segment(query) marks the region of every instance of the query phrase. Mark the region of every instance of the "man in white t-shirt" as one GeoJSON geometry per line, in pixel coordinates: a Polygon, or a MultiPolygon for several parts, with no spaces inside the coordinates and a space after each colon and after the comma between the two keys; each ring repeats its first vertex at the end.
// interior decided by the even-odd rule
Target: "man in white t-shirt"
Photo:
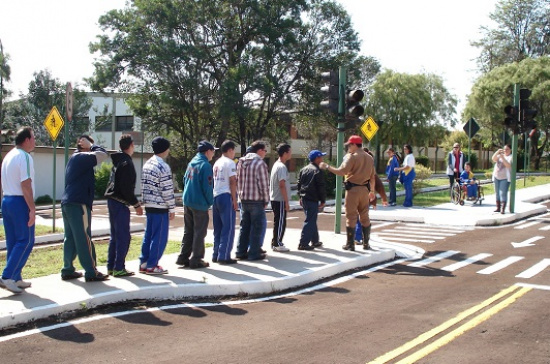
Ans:
{"type": "Polygon", "coordinates": [[[30,127],[24,127],[18,130],[15,140],[15,147],[4,158],[1,169],[1,178],[3,194],[2,207],[3,224],[5,230],[7,251],[6,264],[0,280],[0,286],[14,293],[21,293],[23,289],[31,286],[30,282],[23,281],[21,273],[33,248],[35,239],[34,168],[33,159],[29,153],[35,148],[35,137],[33,131],[30,127]]]}
{"type": "Polygon", "coordinates": [[[288,252],[289,250],[282,242],[286,227],[286,220],[287,212],[290,210],[289,201],[291,193],[289,173],[285,164],[291,157],[291,147],[287,144],[281,144],[277,146],[278,159],[273,166],[270,177],[270,199],[274,217],[272,249],[277,252],[288,252]]]}
{"type": "Polygon", "coordinates": [[[235,143],[229,140],[225,140],[221,146],[222,156],[215,163],[213,169],[214,184],[213,193],[214,197],[213,212],[214,240],[213,262],[221,264],[233,264],[237,262],[235,259],[231,259],[231,252],[233,245],[235,232],[236,212],[238,208],[237,193],[236,164],[233,160],[235,156],[235,143]]]}

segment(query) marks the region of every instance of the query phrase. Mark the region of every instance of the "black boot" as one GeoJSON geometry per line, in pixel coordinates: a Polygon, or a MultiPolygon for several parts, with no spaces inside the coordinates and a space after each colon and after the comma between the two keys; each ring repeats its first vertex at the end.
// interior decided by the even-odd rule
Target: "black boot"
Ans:
{"type": "Polygon", "coordinates": [[[370,248],[369,241],[370,239],[371,225],[370,225],[366,227],[362,226],[363,242],[363,250],[369,250],[370,248]]]}
{"type": "Polygon", "coordinates": [[[501,214],[505,214],[506,204],[507,204],[506,202],[502,202],[501,206],[502,206],[501,214]]]}
{"type": "Polygon", "coordinates": [[[494,212],[501,212],[501,201],[497,200],[496,203],[496,210],[495,208],[494,212]]]}
{"type": "Polygon", "coordinates": [[[355,233],[355,228],[353,227],[346,227],[347,242],[346,245],[342,246],[342,247],[344,250],[355,251],[354,239],[355,233]]]}

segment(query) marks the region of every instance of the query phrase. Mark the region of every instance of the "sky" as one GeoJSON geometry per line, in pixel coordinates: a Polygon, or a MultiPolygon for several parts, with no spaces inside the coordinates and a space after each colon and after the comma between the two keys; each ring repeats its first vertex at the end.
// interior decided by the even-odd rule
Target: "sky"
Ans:
{"type": "MultiPolygon", "coordinates": [[[[495,10],[496,0],[338,0],[351,16],[353,25],[362,41],[361,54],[377,58],[384,69],[410,74],[431,73],[442,77],[447,88],[460,101],[456,112],[461,112],[474,81],[477,76],[475,59],[479,54],[479,49],[470,46],[470,42],[481,37],[480,26],[493,26],[488,15],[495,10]]],[[[35,72],[47,69],[60,81],[83,85],[83,78],[92,76],[94,55],[90,54],[88,46],[101,32],[97,23],[99,16],[114,8],[123,8],[127,0],[0,0],[0,37],[4,50],[10,56],[11,82],[6,85],[14,94],[12,98],[26,92],[35,72]]]]}

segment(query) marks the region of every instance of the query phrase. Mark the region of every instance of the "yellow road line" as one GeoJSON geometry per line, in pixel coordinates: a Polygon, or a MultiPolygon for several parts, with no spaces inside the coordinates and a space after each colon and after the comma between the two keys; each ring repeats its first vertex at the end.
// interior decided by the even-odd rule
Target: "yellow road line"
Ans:
{"type": "Polygon", "coordinates": [[[397,364],[407,364],[414,363],[424,357],[455,339],[467,331],[477,326],[485,321],[514,302],[523,295],[532,290],[532,288],[523,287],[511,296],[482,313],[478,315],[456,329],[411,355],[399,361],[397,364]]]}
{"type": "Polygon", "coordinates": [[[385,363],[397,357],[430,339],[458,323],[471,315],[472,315],[505,296],[510,294],[520,287],[514,285],[505,289],[479,304],[471,308],[464,311],[453,318],[426,332],[420,335],[416,338],[393,350],[379,357],[368,363],[369,364],[378,364],[385,363]]]}

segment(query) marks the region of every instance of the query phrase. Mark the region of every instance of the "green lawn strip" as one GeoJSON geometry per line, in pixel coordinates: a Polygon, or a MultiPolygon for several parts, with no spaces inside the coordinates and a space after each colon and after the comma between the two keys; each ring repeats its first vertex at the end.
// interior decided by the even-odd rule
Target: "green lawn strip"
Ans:
{"type": "MultiPolygon", "coordinates": [[[[35,236],[45,235],[52,234],[54,233],[52,229],[52,227],[43,225],[35,225],[35,236]]],[[[0,240],[5,240],[5,235],[4,226],[0,224],[0,240]]],[[[57,227],[56,228],[56,233],[62,233],[64,229],[57,227]]]]}
{"type": "MultiPolygon", "coordinates": [[[[63,247],[61,243],[60,245],[41,247],[35,247],[32,252],[23,271],[23,277],[26,279],[39,277],[59,273],[63,265],[63,247]]],[[[95,241],[97,261],[98,266],[105,266],[107,261],[108,240],[95,241]]],[[[129,251],[126,260],[129,261],[138,259],[141,251],[141,247],[142,237],[132,237],[129,251]]],[[[164,254],[170,254],[180,252],[181,241],[169,241],[164,254]]],[[[6,251],[0,251],[0,267],[4,267],[6,262],[6,251]]],[[[75,261],[75,266],[77,270],[81,270],[82,268],[77,258],[75,261]]],[[[138,266],[128,266],[126,269],[137,272],[138,266]]],[[[206,243],[207,248],[213,245],[210,243],[206,243]]],[[[104,267],[99,269],[106,274],[104,267]]]]}

